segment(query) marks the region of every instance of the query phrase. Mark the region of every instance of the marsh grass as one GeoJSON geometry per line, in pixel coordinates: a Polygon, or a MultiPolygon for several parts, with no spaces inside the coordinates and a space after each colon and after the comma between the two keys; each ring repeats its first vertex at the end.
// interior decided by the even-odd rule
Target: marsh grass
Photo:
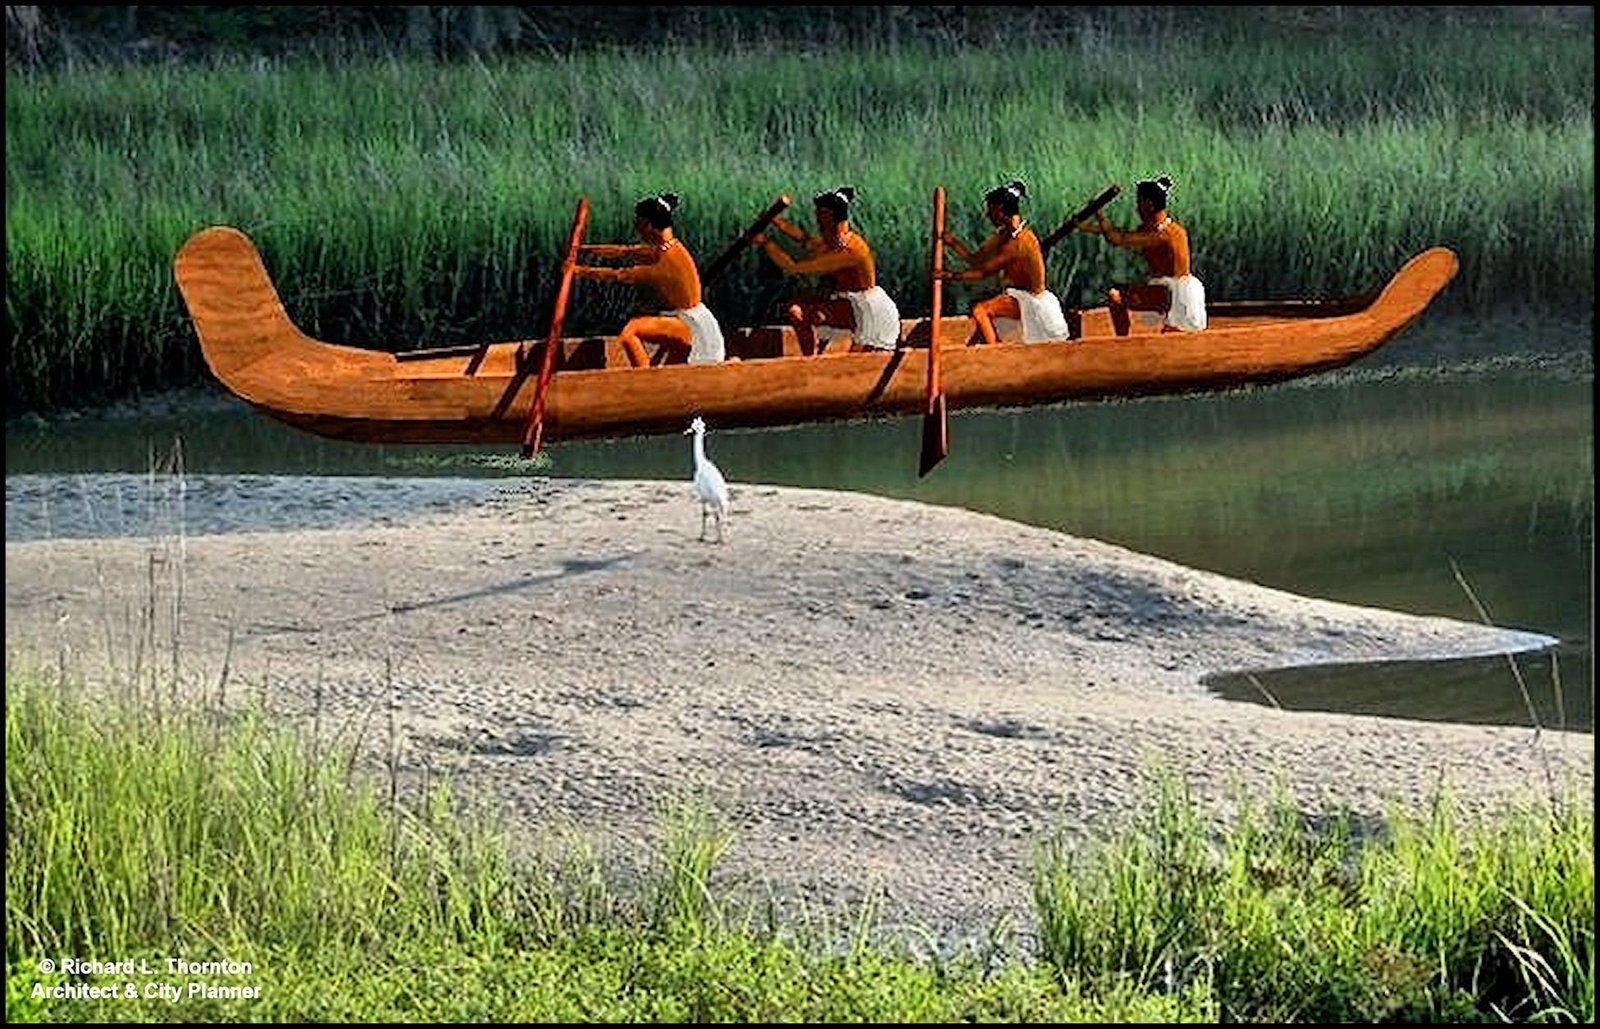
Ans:
{"type": "Polygon", "coordinates": [[[1244,799],[1225,831],[1204,824],[1184,782],[1160,776],[1155,798],[1136,819],[1085,848],[1044,840],[1033,890],[1041,924],[1041,958],[1067,976],[1095,981],[1126,979],[1140,989],[1165,991],[1199,983],[1225,1021],[1347,1022],[1499,1019],[1585,1022],[1594,1015],[1593,820],[1589,805],[1548,798],[1489,820],[1469,822],[1446,790],[1421,814],[1396,810],[1379,823],[1347,813],[1310,821],[1282,794],[1265,804],[1244,799]]]}
{"type": "Polygon", "coordinates": [[[669,810],[658,875],[644,882],[620,878],[589,847],[573,844],[515,852],[503,827],[462,807],[447,780],[438,779],[412,803],[392,804],[389,784],[359,772],[349,755],[270,727],[259,709],[173,708],[19,675],[7,668],[7,1018],[17,1021],[152,1019],[457,1020],[696,1021],[1192,1020],[1205,1011],[1190,1000],[1113,990],[1101,996],[1055,986],[1044,973],[1016,961],[980,970],[955,960],[936,967],[866,945],[842,949],[804,932],[771,933],[733,911],[748,910],[734,900],[713,897],[707,881],[732,838],[697,805],[669,810]],[[165,977],[261,987],[260,999],[90,1002],[33,997],[34,983],[107,982],[109,977],[38,973],[40,958],[74,955],[163,963],[166,956],[251,963],[248,976],[165,977]]]}
{"type": "Polygon", "coordinates": [[[258,706],[174,705],[157,696],[96,692],[7,665],[7,1017],[13,1021],[186,1019],[708,1021],[1351,1021],[1496,1017],[1580,1022],[1593,1019],[1593,834],[1589,808],[1551,802],[1497,822],[1467,824],[1447,796],[1421,817],[1307,819],[1292,802],[1248,806],[1219,829],[1175,778],[1164,778],[1148,811],[1089,847],[1041,840],[1034,897],[1041,930],[1035,960],[992,952],[925,959],[871,940],[869,906],[844,938],[827,918],[801,927],[764,924],[753,898],[716,890],[713,873],[735,838],[713,807],[692,795],[664,806],[656,870],[642,879],[624,875],[580,836],[547,835],[542,846],[520,848],[493,814],[464,803],[446,775],[432,775],[396,803],[392,767],[375,775],[342,743],[277,728],[258,706]],[[262,988],[259,999],[91,1002],[34,998],[33,985],[107,979],[39,974],[41,957],[249,961],[249,975],[166,977],[262,988]]]}
{"type": "MultiPolygon", "coordinates": [[[[171,273],[172,256],[191,232],[219,221],[255,236],[297,322],[320,339],[385,348],[538,337],[544,329],[560,247],[580,192],[594,203],[590,239],[628,239],[636,197],[667,188],[682,194],[681,236],[707,260],[779,191],[796,196],[802,222],[810,194],[847,182],[861,187],[856,226],[877,246],[881,276],[909,315],[926,307],[924,235],[933,185],[950,189],[953,228],[976,237],[983,191],[1016,174],[1032,185],[1032,219],[1049,227],[1106,184],[1168,171],[1180,182],[1173,204],[1194,233],[1197,267],[1213,296],[1311,296],[1367,291],[1416,251],[1443,242],[1463,257],[1448,303],[1481,312],[1510,299],[1588,306],[1593,282],[1592,31],[1552,32],[1532,23],[1445,31],[1372,17],[1331,51],[1318,33],[1151,40],[1085,32],[1076,43],[948,50],[921,45],[811,53],[764,44],[447,65],[418,61],[78,70],[70,74],[7,74],[8,410],[44,409],[181,384],[204,373],[171,273]]],[[[729,325],[771,322],[789,284],[753,255],[739,263],[708,297],[729,325]]],[[[1089,302],[1108,281],[1134,273],[1131,256],[1070,236],[1052,258],[1052,285],[1070,302],[1089,302]]],[[[576,333],[613,330],[635,299],[619,289],[581,288],[568,325],[576,333]]],[[[959,307],[978,295],[960,287],[950,300],[959,307]]]]}

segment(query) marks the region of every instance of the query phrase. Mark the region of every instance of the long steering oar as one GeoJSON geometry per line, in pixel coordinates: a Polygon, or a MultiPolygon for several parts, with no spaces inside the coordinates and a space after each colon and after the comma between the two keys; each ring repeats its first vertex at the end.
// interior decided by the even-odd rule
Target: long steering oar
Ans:
{"type": "Polygon", "coordinates": [[[940,339],[945,219],[946,208],[944,187],[937,186],[933,195],[934,210],[931,267],[931,298],[929,328],[929,348],[927,388],[928,402],[924,417],[919,477],[925,476],[948,455],[947,406],[940,379],[940,339]]]}
{"type": "Polygon", "coordinates": [[[788,195],[779,195],[756,219],[748,228],[709,263],[701,275],[702,286],[707,285],[720,276],[740,253],[750,245],[754,237],[769,227],[771,223],[791,205],[792,201],[788,195]]]}
{"type": "MultiPolygon", "coordinates": [[[[559,284],[523,441],[522,453],[525,458],[538,454],[541,447],[544,427],[543,420],[547,394],[555,368],[558,353],[562,346],[561,330],[571,291],[578,251],[589,214],[589,204],[586,196],[580,195],[565,256],[561,267],[559,284]]],[[[526,349],[519,351],[517,364],[519,369],[526,363],[526,349]]]]}
{"type": "Polygon", "coordinates": [[[1053,247],[1077,228],[1078,224],[1093,216],[1120,194],[1121,189],[1120,185],[1113,183],[1083,207],[1071,215],[1046,237],[1041,242],[1041,251],[1047,256],[1053,247]]]}

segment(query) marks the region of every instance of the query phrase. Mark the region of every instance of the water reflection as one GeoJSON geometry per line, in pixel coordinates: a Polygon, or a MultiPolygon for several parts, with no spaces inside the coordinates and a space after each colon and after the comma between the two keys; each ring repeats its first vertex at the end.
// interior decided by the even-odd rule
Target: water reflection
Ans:
{"type": "Polygon", "coordinates": [[[1297,710],[1351,713],[1419,720],[1437,719],[1447,711],[1449,721],[1461,723],[1536,726],[1558,730],[1593,731],[1592,657],[1587,645],[1568,644],[1551,652],[1435,662],[1390,662],[1235,674],[1216,677],[1207,683],[1224,698],[1297,710]]]}

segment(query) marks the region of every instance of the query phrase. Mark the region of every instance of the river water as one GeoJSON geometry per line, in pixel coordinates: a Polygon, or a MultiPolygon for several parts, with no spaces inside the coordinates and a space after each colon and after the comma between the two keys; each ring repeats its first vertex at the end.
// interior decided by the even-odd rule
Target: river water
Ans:
{"type": "MultiPolygon", "coordinates": [[[[1289,670],[1213,681],[1216,692],[1240,702],[1419,719],[1592,730],[1593,511],[1592,324],[1426,322],[1355,367],[1282,385],[1210,395],[952,414],[950,457],[925,479],[916,475],[920,420],[906,419],[710,434],[707,447],[730,481],[853,490],[968,508],[1114,543],[1207,570],[1311,596],[1536,631],[1561,640],[1550,652],[1509,658],[1289,670]]],[[[283,426],[219,394],[174,394],[127,412],[7,426],[7,539],[151,530],[139,486],[178,471],[197,482],[191,518],[206,510],[211,531],[327,524],[372,513],[327,501],[338,489],[296,498],[297,476],[382,478],[386,507],[467,503],[498,480],[521,476],[689,479],[689,444],[680,437],[555,444],[538,463],[522,461],[514,448],[400,447],[327,441],[283,426]]]]}

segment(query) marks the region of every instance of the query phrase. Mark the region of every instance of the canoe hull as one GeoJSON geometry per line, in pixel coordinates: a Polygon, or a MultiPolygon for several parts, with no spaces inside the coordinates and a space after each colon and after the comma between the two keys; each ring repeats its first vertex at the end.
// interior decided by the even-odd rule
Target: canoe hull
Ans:
{"type": "MultiPolygon", "coordinates": [[[[174,270],[209,367],[222,384],[258,409],[299,429],[338,439],[393,443],[507,444],[522,441],[543,342],[513,342],[406,353],[340,346],[307,337],[289,318],[254,245],[238,230],[217,226],[195,234],[178,253],[174,270]]],[[[1104,309],[1086,313],[1082,340],[977,347],[970,318],[945,316],[941,321],[940,377],[949,410],[1214,391],[1290,379],[1349,364],[1383,345],[1415,321],[1456,273],[1457,260],[1450,250],[1436,247],[1413,258],[1374,296],[1350,301],[1216,305],[1207,331],[1163,334],[1146,322],[1125,338],[1112,335],[1104,309]]],[[[928,328],[926,319],[904,322],[908,345],[895,352],[801,354],[791,329],[773,326],[728,331],[729,362],[630,368],[614,338],[567,338],[549,389],[543,418],[546,441],[680,432],[697,414],[718,429],[922,414],[927,404],[928,328]]]]}

